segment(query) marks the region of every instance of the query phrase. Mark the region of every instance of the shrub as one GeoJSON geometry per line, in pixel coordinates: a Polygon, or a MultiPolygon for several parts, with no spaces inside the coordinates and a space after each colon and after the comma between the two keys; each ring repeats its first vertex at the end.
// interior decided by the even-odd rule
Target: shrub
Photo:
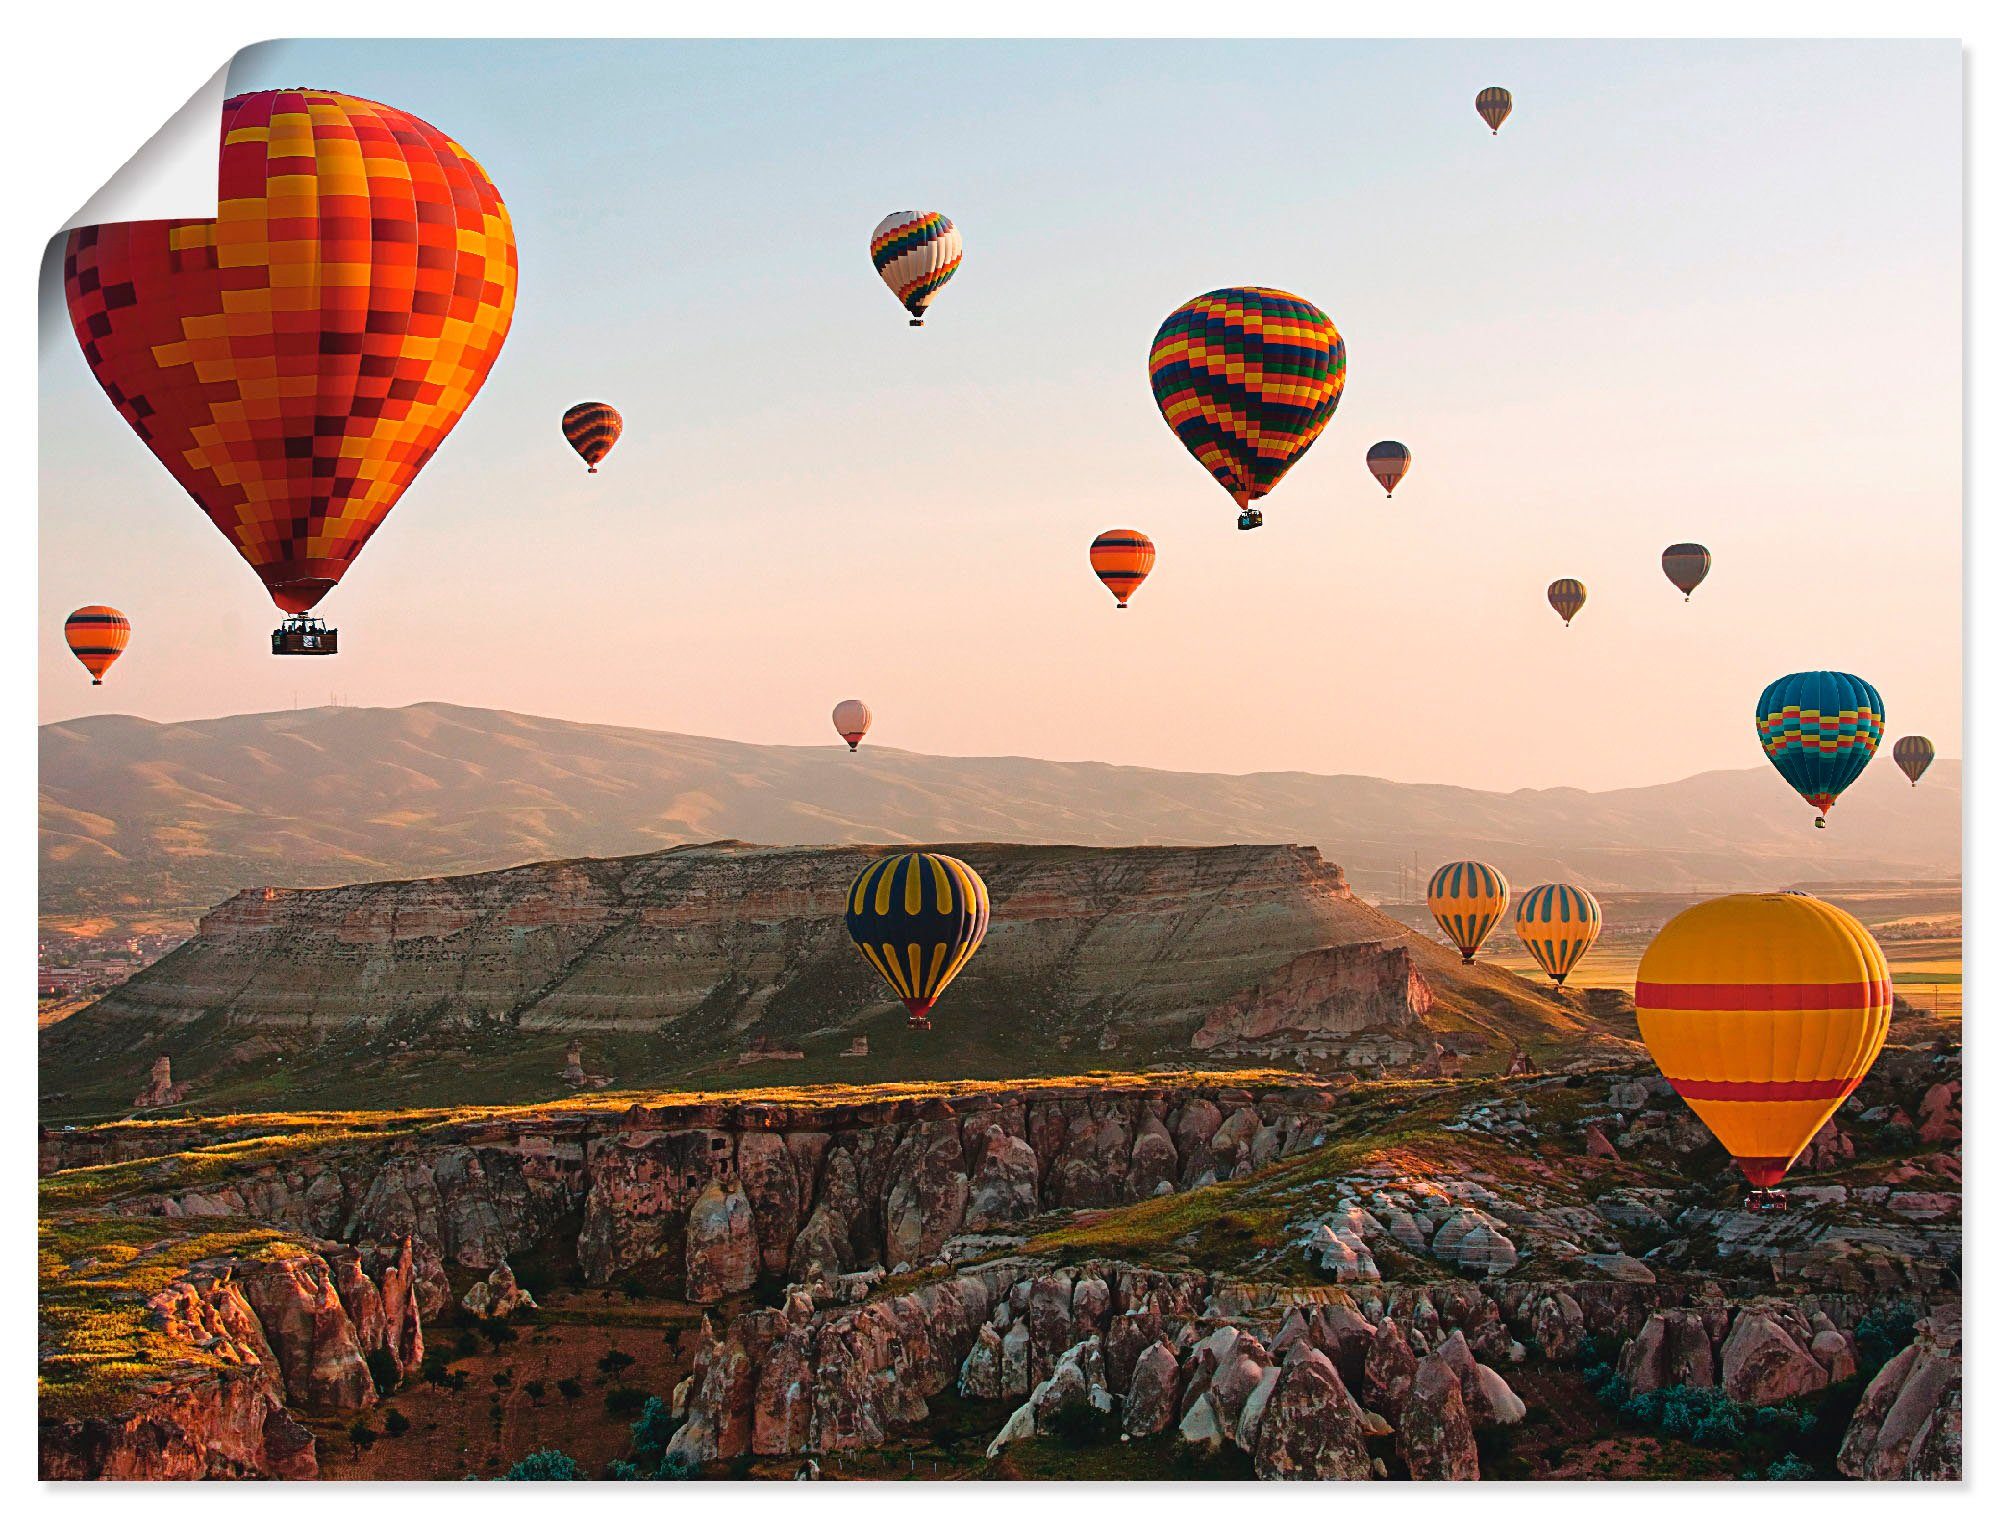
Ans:
{"type": "MultiPolygon", "coordinates": [[[[1820,1481],[1819,1475],[1812,1466],[1795,1455],[1787,1454],[1774,1461],[1761,1475],[1761,1480],[1782,1481],[1820,1481]]],[[[1758,1480],[1757,1474],[1750,1473],[1745,1476],[1751,1480],[1758,1480]]]]}
{"type": "Polygon", "coordinates": [[[508,1388],[512,1382],[512,1374],[511,1369],[504,1368],[492,1374],[491,1381],[496,1388],[508,1388]]]}
{"type": "Polygon", "coordinates": [[[640,1467],[628,1461],[614,1458],[607,1464],[604,1480],[627,1482],[646,1480],[640,1467]]]}
{"type": "Polygon", "coordinates": [[[426,1356],[421,1366],[421,1376],[426,1383],[434,1386],[443,1387],[449,1384],[452,1375],[442,1354],[433,1353],[426,1356]]]}
{"type": "MultiPolygon", "coordinates": [[[[484,1338],[494,1350],[519,1338],[513,1326],[504,1320],[496,1319],[480,1320],[476,1326],[478,1334],[484,1338]]],[[[478,1349],[476,1340],[474,1350],[478,1349]]]]}
{"type": "Polygon", "coordinates": [[[616,1348],[606,1352],[597,1362],[597,1369],[615,1381],[620,1381],[625,1373],[635,1362],[635,1357],[616,1348]]]}
{"type": "Polygon", "coordinates": [[[578,1463],[566,1453],[552,1449],[541,1449],[521,1459],[500,1478],[504,1481],[581,1481],[586,1480],[578,1463]]]}
{"type": "Polygon", "coordinates": [[[667,1403],[656,1395],[646,1399],[638,1419],[631,1426],[632,1443],[635,1455],[655,1462],[663,1454],[676,1426],[667,1403]]]}
{"type": "Polygon", "coordinates": [[[581,1382],[573,1377],[566,1377],[559,1380],[556,1385],[559,1393],[566,1401],[573,1401],[579,1397],[583,1390],[581,1382]]]}
{"type": "Polygon", "coordinates": [[[1118,1420],[1112,1412],[1096,1408],[1086,1401],[1065,1401],[1039,1421],[1040,1432],[1050,1434],[1072,1447],[1088,1447],[1116,1442],[1119,1432],[1118,1420]]]}
{"type": "Polygon", "coordinates": [[[546,1382],[540,1379],[531,1379],[523,1384],[523,1389],[536,1405],[540,1405],[545,1397],[548,1389],[546,1382]]]}
{"type": "Polygon", "coordinates": [[[697,1480],[699,1476],[698,1464],[680,1453],[669,1453],[661,1462],[657,1474],[658,1480],[677,1481],[697,1480]]]}
{"type": "Polygon", "coordinates": [[[365,1363],[378,1395],[386,1395],[394,1390],[402,1381],[402,1371],[393,1353],[383,1346],[367,1351],[365,1358],[365,1363]]]}
{"type": "Polygon", "coordinates": [[[605,1409],[608,1416],[621,1418],[627,1417],[641,1410],[648,1397],[641,1389],[619,1385],[610,1389],[605,1395],[605,1409]]]}
{"type": "Polygon", "coordinates": [[[391,1408],[385,1415],[384,1424],[385,1432],[392,1437],[399,1438],[408,1432],[411,1427],[411,1421],[399,1410],[391,1408]]]}
{"type": "Polygon", "coordinates": [[[1865,1384],[1891,1359],[1914,1340],[1918,1316],[1914,1307],[1906,1303],[1890,1303],[1871,1308],[1856,1325],[1855,1335],[1859,1376],[1865,1384]]]}
{"type": "Polygon", "coordinates": [[[357,1452],[366,1450],[374,1444],[378,1437],[378,1432],[363,1419],[358,1419],[348,1430],[349,1439],[357,1452]]]}

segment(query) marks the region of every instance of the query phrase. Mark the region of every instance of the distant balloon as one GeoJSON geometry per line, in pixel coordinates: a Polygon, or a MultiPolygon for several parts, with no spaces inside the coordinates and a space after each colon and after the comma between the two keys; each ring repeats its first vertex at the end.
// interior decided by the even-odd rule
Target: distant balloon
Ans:
{"type": "Polygon", "coordinates": [[[871,256],[875,269],[911,316],[910,326],[922,326],[928,304],[957,270],[962,260],[962,240],[951,219],[937,212],[903,211],[884,217],[871,234],[871,256]]]}
{"type": "Polygon", "coordinates": [[[588,473],[597,473],[597,465],[605,458],[622,435],[622,416],[613,406],[603,402],[582,402],[570,407],[563,415],[561,426],[565,438],[588,466],[588,473]]]}
{"type": "Polygon", "coordinates": [[[833,710],[832,719],[835,730],[848,744],[851,753],[856,750],[872,723],[872,714],[869,708],[859,700],[847,699],[838,703],[833,710]]]}
{"type": "Polygon", "coordinates": [[[1134,529],[1112,529],[1099,534],[1090,547],[1090,561],[1094,572],[1115,597],[1118,609],[1124,609],[1130,597],[1150,573],[1156,558],[1155,547],[1148,536],[1134,529]]]}
{"type": "Polygon", "coordinates": [[[279,609],[297,615],[311,610],[341,578],[478,394],[507,336],[515,302],[518,263],[508,212],[486,174],[461,146],[422,120],[394,108],[332,91],[287,88],[235,96],[224,103],[218,127],[221,195],[216,219],[119,222],[70,232],[63,272],[70,317],[90,370],[125,420],[256,572],[279,609]]]}
{"type": "Polygon", "coordinates": [[[859,949],[905,1003],[912,1028],[928,1028],[928,1016],[935,1001],[977,950],[987,931],[991,905],[985,883],[972,868],[954,857],[913,851],[879,859],[864,868],[849,890],[846,920],[848,931],[859,949]]]}
{"type": "Polygon", "coordinates": [[[1765,753],[1782,777],[1820,813],[1813,826],[1823,829],[1826,815],[1842,792],[1859,776],[1875,753],[1884,731],[1885,714],[1881,697],[1873,686],[1856,676],[1833,670],[1789,674],[1768,686],[1759,699],[1756,714],[1757,729],[1765,753]]]}
{"type": "Polygon", "coordinates": [[[1411,452],[1405,445],[1395,441],[1382,441],[1371,446],[1367,454],[1367,465],[1370,472],[1391,497],[1396,486],[1407,472],[1411,462],[1411,452]]]}
{"type": "Polygon", "coordinates": [[[1504,875],[1489,865],[1464,859],[1441,866],[1430,879],[1426,898],[1436,922],[1462,953],[1464,963],[1471,964],[1479,947],[1504,915],[1509,896],[1509,887],[1504,875]]]}
{"type": "Polygon", "coordinates": [[[1894,761],[1909,779],[1913,788],[1931,764],[1935,756],[1935,749],[1928,737],[1909,735],[1899,739],[1893,747],[1892,754],[1894,761]]]}
{"type": "Polygon", "coordinates": [[[1563,884],[1545,884],[1532,889],[1520,900],[1515,913],[1515,932],[1530,954],[1559,986],[1593,944],[1602,926],[1601,910],[1594,896],[1581,888],[1563,884]]]}
{"type": "Polygon", "coordinates": [[[1512,95],[1505,87],[1490,86],[1481,90],[1476,97],[1476,110],[1495,135],[1512,111],[1512,95]]]}
{"type": "Polygon", "coordinates": [[[1669,547],[1662,553],[1662,565],[1665,575],[1684,595],[1684,599],[1691,599],[1691,592],[1702,583],[1711,568],[1712,558],[1708,549],[1697,543],[1679,543],[1669,547]]]}
{"type": "Polygon", "coordinates": [[[1240,526],[1256,526],[1249,504],[1270,492],[1324,430],[1340,400],[1346,375],[1345,343],[1331,320],[1310,302],[1282,291],[1261,287],[1219,289],[1190,300],[1168,316],[1156,335],[1149,356],[1149,374],[1157,405],[1181,443],[1237,502],[1240,526]]]}
{"type": "Polygon", "coordinates": [[[1867,1073],[1882,1048],[1890,1022],[1894,986],[1883,952],[1865,928],[1847,912],[1809,895],[1789,893],[1729,895],[1698,904],[1672,918],[1652,941],[1638,967],[1635,995],[1639,1031],[1662,1074],[1734,1158],[1754,1188],[1770,1189],[1867,1073]]]}
{"type": "Polygon", "coordinates": [[[64,629],[66,641],[71,651],[91,675],[93,685],[102,685],[104,674],[126,649],[130,635],[130,622],[122,613],[108,606],[90,605],[74,610],[66,620],[64,629]]]}
{"type": "Polygon", "coordinates": [[[1551,583],[1547,590],[1547,598],[1550,604],[1561,616],[1566,627],[1588,599],[1586,589],[1580,581],[1570,578],[1562,578],[1551,583]]]}

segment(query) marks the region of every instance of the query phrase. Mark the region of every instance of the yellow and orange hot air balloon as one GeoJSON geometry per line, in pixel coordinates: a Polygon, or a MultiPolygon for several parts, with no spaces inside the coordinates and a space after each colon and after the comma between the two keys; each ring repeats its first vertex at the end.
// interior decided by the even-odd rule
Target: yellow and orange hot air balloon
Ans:
{"type": "Polygon", "coordinates": [[[1090,547],[1090,560],[1093,571],[1115,597],[1118,610],[1125,609],[1129,599],[1144,581],[1155,563],[1156,552],[1151,538],[1135,529],[1112,529],[1099,534],[1090,547]]]}
{"type": "Polygon", "coordinates": [[[74,610],[66,620],[64,630],[66,642],[71,651],[91,675],[93,685],[102,685],[104,674],[126,649],[130,635],[130,622],[123,614],[110,606],[90,605],[74,610]]]}
{"type": "Polygon", "coordinates": [[[1460,950],[1465,964],[1472,964],[1477,950],[1504,915],[1510,893],[1508,883],[1499,870],[1477,861],[1463,860],[1442,865],[1431,877],[1426,898],[1437,924],[1460,950]]]}
{"type": "Polygon", "coordinates": [[[1559,987],[1596,940],[1602,925],[1601,908],[1592,894],[1580,887],[1564,884],[1543,884],[1523,895],[1516,909],[1514,928],[1524,947],[1559,987]]]}
{"type": "Polygon", "coordinates": [[[507,211],[491,181],[462,147],[426,123],[395,108],[321,89],[282,89],[235,96],[223,105],[217,219],[100,224],[70,233],[63,270],[69,314],[90,369],[121,415],[258,574],[278,607],[291,615],[309,612],[339,580],[479,392],[508,332],[516,296],[516,249],[507,211]]]}
{"type": "MultiPolygon", "coordinates": [[[[1882,1048],[1889,1025],[1894,986],[1883,952],[1859,920],[1830,904],[1801,892],[1729,895],[1681,911],[1659,931],[1639,963],[1635,993],[1639,1031],[1662,1074],[1730,1153],[1754,1189],[1769,1190],[1866,1074],[1882,1048]]],[[[1771,1199],[1752,1198],[1753,1206],[1773,1206],[1771,1199]]]]}

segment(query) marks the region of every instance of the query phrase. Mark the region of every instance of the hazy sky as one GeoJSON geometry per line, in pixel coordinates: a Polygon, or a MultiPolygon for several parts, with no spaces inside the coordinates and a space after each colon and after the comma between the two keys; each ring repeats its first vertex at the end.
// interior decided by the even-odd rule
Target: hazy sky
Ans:
{"type": "Polygon", "coordinates": [[[1956,43],[271,44],[239,58],[231,89],[311,84],[379,99],[427,118],[478,157],[511,207],[521,254],[514,330],[481,397],[321,609],[342,631],[336,660],[273,660],[264,639],[277,616],[253,574],[111,410],[66,331],[42,346],[41,719],[116,710],[169,720],[293,705],[438,700],[766,742],[834,742],[827,711],[850,694],[875,708],[875,742],[940,753],[1013,753],[1203,769],[1344,771],[1490,787],[1638,784],[1759,762],[1750,711],[1764,682],[1794,668],[1845,667],[1882,688],[1892,728],[1961,750],[1961,51],[1956,43]],[[1144,367],[1160,319],[1200,291],[1253,282],[1297,291],[1329,313],[1349,343],[1347,394],[1315,448],[1270,497],[1263,531],[1237,534],[1232,505],[1159,419],[1144,367]],[[965,264],[915,332],[869,265],[866,237],[884,213],[909,207],[946,211],[964,233],[965,264]],[[61,617],[83,601],[110,601],[134,619],[132,648],[98,691],[62,647],[61,617]],[[1138,526],[1159,546],[1154,575],[1121,614],[1086,565],[1094,533],[1138,526]],[[617,404],[627,433],[598,476],[587,477],[556,425],[577,399],[617,404]],[[1716,569],[1687,606],[1659,572],[1659,550],[1681,538],[1708,543],[1716,569]],[[1388,503],[1362,463],[1377,438],[1409,444],[1413,470],[1388,503]],[[1585,580],[1591,600],[1567,631],[1543,598],[1557,575],[1585,580]],[[1483,84],[1509,85],[1517,106],[1496,140],[1472,111],[1483,84]]]}

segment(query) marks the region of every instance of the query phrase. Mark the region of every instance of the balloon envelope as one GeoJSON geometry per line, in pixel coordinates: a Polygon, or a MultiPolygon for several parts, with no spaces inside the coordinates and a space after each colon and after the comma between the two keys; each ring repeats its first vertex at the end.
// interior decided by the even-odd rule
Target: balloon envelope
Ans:
{"type": "Polygon", "coordinates": [[[1563,619],[1564,625],[1568,625],[1587,599],[1587,592],[1582,582],[1569,578],[1562,578],[1551,583],[1547,590],[1547,600],[1563,619]]]}
{"type": "Polygon", "coordinates": [[[114,608],[102,605],[91,605],[76,609],[66,619],[64,631],[68,647],[93,678],[93,684],[101,686],[103,675],[129,645],[130,621],[114,608]]]}
{"type": "Polygon", "coordinates": [[[1824,817],[1841,793],[1860,775],[1878,748],[1886,719],[1880,695],[1871,684],[1853,675],[1835,671],[1809,671],[1784,676],[1767,687],[1759,699],[1755,722],[1764,751],[1781,776],[1824,817]]]}
{"type": "Polygon", "coordinates": [[[506,208],[482,169],[459,145],[423,121],[391,107],[332,92],[297,88],[236,96],[223,106],[219,214],[214,221],[155,221],[83,227],[69,234],[63,271],[69,314],[91,371],[126,421],[255,570],[281,610],[303,614],[334,586],[478,393],[509,330],[516,292],[516,249],[506,208]]]}
{"type": "Polygon", "coordinates": [[[1670,545],[1662,554],[1662,567],[1667,578],[1690,599],[1692,591],[1707,577],[1713,558],[1703,545],[1691,543],[1670,545]]]}
{"type": "Polygon", "coordinates": [[[1894,986],[1883,952],[1865,928],[1847,912],[1806,894],[1791,893],[1730,895],[1697,904],[1668,921],[1639,962],[1635,995],[1640,1033],[1660,1070],[1758,1188],[1772,1187],[1865,1075],[1882,1048],[1889,1025],[1894,986]]]}
{"type": "Polygon", "coordinates": [[[1405,445],[1395,441],[1382,441],[1371,446],[1367,455],[1367,464],[1370,472],[1392,497],[1395,487],[1410,468],[1411,452],[1405,445]]]}
{"type": "Polygon", "coordinates": [[[911,325],[920,325],[929,303],[956,272],[962,260],[962,240],[951,219],[938,212],[900,211],[883,218],[871,235],[870,252],[875,269],[912,317],[911,325]]]}
{"type": "Polygon", "coordinates": [[[1134,529],[1112,529],[1099,534],[1090,547],[1090,561],[1094,572],[1115,597],[1118,607],[1122,609],[1150,572],[1156,557],[1155,547],[1148,536],[1134,529]]]}
{"type": "Polygon", "coordinates": [[[1532,889],[1518,903],[1514,926],[1519,939],[1538,963],[1559,987],[1594,942],[1602,926],[1601,908],[1593,895],[1581,888],[1564,884],[1545,884],[1532,889]]]}
{"type": "Polygon", "coordinates": [[[833,710],[832,719],[835,730],[848,744],[851,752],[858,748],[859,743],[866,734],[872,722],[872,713],[864,703],[855,699],[847,699],[838,703],[833,710]]]}
{"type": "Polygon", "coordinates": [[[1269,493],[1309,448],[1330,421],[1344,389],[1346,362],[1344,341],[1327,315],[1300,297],[1265,287],[1236,287],[1209,292],[1189,301],[1169,315],[1158,331],[1149,354],[1149,377],[1159,410],[1182,444],[1235,500],[1239,509],[1269,493]]]}
{"type": "Polygon", "coordinates": [[[1476,952],[1505,913],[1510,889],[1504,876],[1496,869],[1479,861],[1463,860],[1441,866],[1430,879],[1427,892],[1428,905],[1438,925],[1461,951],[1464,963],[1472,964],[1476,952]]]}
{"type": "Polygon", "coordinates": [[[987,930],[991,907],[985,883],[971,867],[951,856],[913,851],[879,859],[864,868],[849,890],[846,925],[857,947],[905,1003],[913,1027],[926,1027],[932,1005],[977,950],[987,930]]]}
{"type": "Polygon", "coordinates": [[[1934,746],[1926,736],[1906,735],[1898,740],[1892,750],[1894,761],[1914,786],[1931,764],[1935,754],[1934,746]]]}
{"type": "Polygon", "coordinates": [[[604,402],[583,402],[572,406],[564,413],[561,424],[564,436],[588,467],[588,473],[596,473],[598,464],[606,457],[622,434],[622,416],[615,408],[604,402]]]}
{"type": "Polygon", "coordinates": [[[1478,114],[1496,135],[1501,125],[1511,112],[1512,100],[1510,91],[1503,87],[1489,86],[1478,92],[1475,104],[1478,114]]]}

